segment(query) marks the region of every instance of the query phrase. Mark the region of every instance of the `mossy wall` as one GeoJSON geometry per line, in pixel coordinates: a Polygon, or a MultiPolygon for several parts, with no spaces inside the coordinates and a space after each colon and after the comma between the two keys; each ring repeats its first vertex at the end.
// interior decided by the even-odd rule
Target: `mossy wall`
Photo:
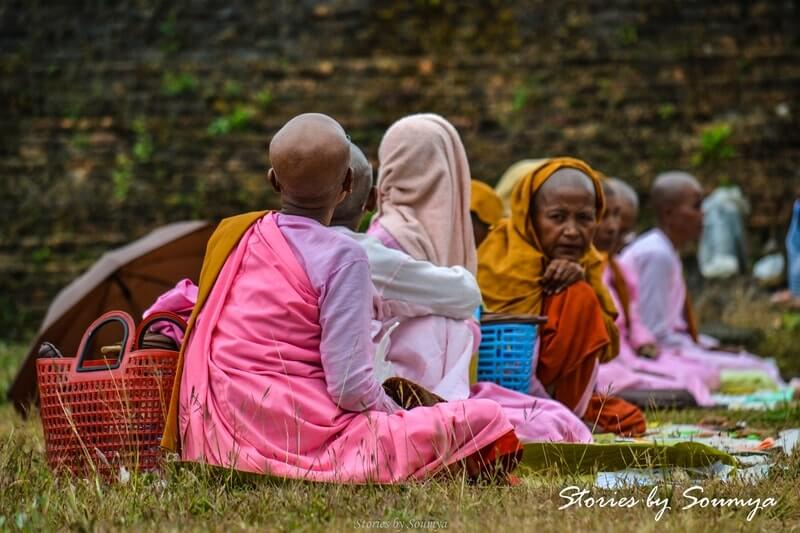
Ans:
{"type": "Polygon", "coordinates": [[[410,112],[435,111],[450,119],[464,136],[474,176],[492,182],[517,158],[564,154],[579,156],[608,174],[624,177],[645,192],[655,172],[676,167],[691,169],[707,184],[739,183],[754,203],[748,225],[760,239],[781,232],[800,181],[800,138],[796,118],[800,110],[800,10],[795,1],[702,1],[468,2],[368,0],[296,1],[29,1],[4,1],[0,18],[0,337],[15,337],[38,322],[51,296],[103,252],[169,221],[200,217],[217,218],[243,210],[274,206],[264,183],[268,137],[289,117],[308,110],[335,115],[374,160],[381,135],[392,121],[410,112]]]}

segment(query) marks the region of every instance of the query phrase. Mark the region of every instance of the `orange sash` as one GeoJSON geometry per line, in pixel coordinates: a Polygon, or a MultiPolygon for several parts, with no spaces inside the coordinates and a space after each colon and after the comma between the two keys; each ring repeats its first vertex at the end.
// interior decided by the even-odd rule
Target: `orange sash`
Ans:
{"type": "Polygon", "coordinates": [[[161,445],[165,449],[174,452],[178,452],[180,448],[178,425],[178,415],[180,391],[183,369],[185,351],[198,315],[210,293],[218,276],[231,252],[238,244],[241,238],[254,223],[268,213],[268,211],[259,211],[239,215],[222,220],[208,242],[199,280],[199,288],[197,301],[188,322],[178,361],[175,378],[163,435],[161,445]]]}

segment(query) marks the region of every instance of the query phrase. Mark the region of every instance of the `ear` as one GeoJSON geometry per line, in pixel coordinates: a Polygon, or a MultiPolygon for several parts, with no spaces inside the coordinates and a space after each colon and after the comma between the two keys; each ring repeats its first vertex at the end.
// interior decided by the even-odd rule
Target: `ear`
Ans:
{"type": "Polygon", "coordinates": [[[348,167],[343,184],[343,190],[348,193],[352,193],[353,187],[353,171],[352,167],[348,167]]]}
{"type": "Polygon", "coordinates": [[[346,199],[352,192],[353,177],[352,168],[348,167],[345,177],[342,183],[342,190],[338,193],[335,205],[338,205],[346,199]]]}
{"type": "Polygon", "coordinates": [[[364,205],[362,209],[365,212],[371,212],[377,210],[377,191],[376,187],[372,186],[369,191],[364,205]]]}
{"type": "Polygon", "coordinates": [[[277,193],[281,193],[281,188],[276,175],[274,168],[270,168],[267,173],[268,179],[273,189],[277,193]]]}

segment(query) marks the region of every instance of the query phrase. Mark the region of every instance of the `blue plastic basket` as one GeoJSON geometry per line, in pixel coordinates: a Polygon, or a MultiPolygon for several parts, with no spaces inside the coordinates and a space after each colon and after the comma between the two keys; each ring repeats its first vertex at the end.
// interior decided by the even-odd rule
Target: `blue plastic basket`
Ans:
{"type": "Polygon", "coordinates": [[[525,393],[529,392],[535,356],[534,350],[537,334],[537,326],[530,324],[506,323],[481,324],[482,339],[479,349],[477,368],[477,381],[488,381],[496,383],[506,388],[525,393]]]}

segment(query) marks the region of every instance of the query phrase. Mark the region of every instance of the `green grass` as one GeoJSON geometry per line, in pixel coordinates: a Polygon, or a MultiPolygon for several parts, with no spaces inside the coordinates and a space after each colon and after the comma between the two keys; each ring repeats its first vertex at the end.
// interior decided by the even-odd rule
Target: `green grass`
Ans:
{"type": "MultiPolygon", "coordinates": [[[[591,488],[591,479],[548,476],[524,476],[522,484],[515,487],[475,487],[453,480],[436,480],[399,486],[336,486],[235,475],[229,472],[170,464],[162,479],[153,475],[134,475],[127,484],[107,485],[97,481],[54,476],[46,465],[41,427],[37,416],[23,421],[7,403],[0,403],[0,530],[38,531],[43,530],[195,530],[202,531],[279,530],[317,530],[390,529],[394,526],[487,532],[496,530],[527,531],[650,531],[664,529],[668,531],[768,529],[783,530],[800,524],[800,453],[784,459],[768,480],[752,485],[711,481],[703,484],[706,497],[777,498],[777,506],[759,511],[749,524],[746,519],[749,508],[707,508],[679,509],[688,503],[681,493],[693,483],[680,477],[658,488],[660,497],[670,497],[671,508],[658,523],[654,519],[655,511],[644,504],[650,488],[635,488],[614,493],[591,488]],[[558,493],[570,484],[590,489],[592,496],[635,496],[643,502],[633,508],[557,508],[566,502],[558,493]]],[[[796,407],[764,413],[744,413],[680,411],[648,414],[649,421],[697,422],[701,416],[724,416],[733,421],[744,419],[752,426],[776,428],[800,426],[800,410],[796,407]]],[[[0,389],[4,392],[26,347],[0,342],[0,389]]]]}

